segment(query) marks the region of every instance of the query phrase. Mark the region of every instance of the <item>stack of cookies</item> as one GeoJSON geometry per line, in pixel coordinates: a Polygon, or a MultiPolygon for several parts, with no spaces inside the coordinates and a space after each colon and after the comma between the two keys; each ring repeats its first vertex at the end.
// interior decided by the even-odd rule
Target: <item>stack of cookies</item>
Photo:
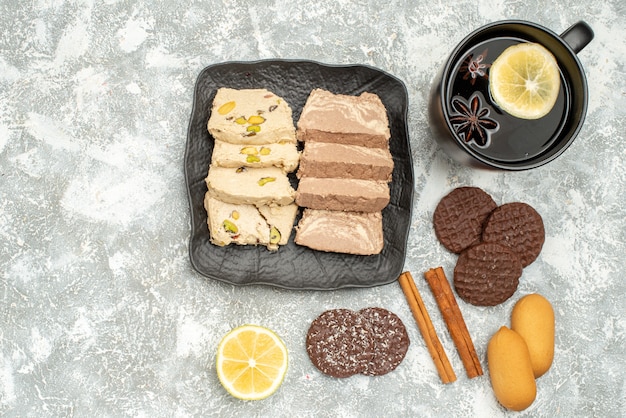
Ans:
{"type": "Polygon", "coordinates": [[[467,302],[479,306],[493,306],[502,303],[512,296],[517,289],[524,268],[531,264],[539,255],[545,240],[545,231],[542,218],[534,208],[524,202],[512,202],[498,206],[489,194],[477,187],[460,187],[453,190],[441,199],[434,212],[433,221],[436,236],[445,248],[459,255],[454,271],[454,286],[460,297],[467,302]]]}
{"type": "Polygon", "coordinates": [[[295,243],[317,250],[364,255],[379,254],[383,247],[382,210],[390,201],[389,183],[393,169],[393,162],[389,147],[390,133],[386,109],[378,96],[367,92],[357,96],[336,94],[320,89],[314,89],[307,100],[297,125],[297,138],[305,144],[297,174],[299,181],[295,199],[297,204],[305,209],[296,229],[295,243]]]}
{"type": "Polygon", "coordinates": [[[254,89],[240,90],[221,88],[216,92],[207,128],[215,140],[211,162],[206,180],[208,190],[205,196],[204,203],[208,216],[208,224],[212,243],[223,246],[233,243],[243,245],[264,245],[271,250],[277,250],[279,246],[287,243],[291,233],[298,208],[294,202],[295,190],[291,187],[287,174],[297,168],[300,156],[298,149],[291,109],[285,100],[266,89],[254,89]]]}

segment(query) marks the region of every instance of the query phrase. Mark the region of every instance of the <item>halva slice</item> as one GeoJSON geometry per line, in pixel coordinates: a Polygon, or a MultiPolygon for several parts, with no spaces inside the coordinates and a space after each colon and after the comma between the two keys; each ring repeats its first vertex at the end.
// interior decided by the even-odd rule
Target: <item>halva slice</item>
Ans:
{"type": "Polygon", "coordinates": [[[286,172],[293,172],[298,166],[300,157],[300,153],[297,148],[297,144],[293,142],[282,142],[259,145],[243,144],[234,144],[218,140],[215,140],[212,156],[211,164],[215,166],[228,167],[271,167],[273,166],[281,168],[286,172]]]}
{"type": "Polygon", "coordinates": [[[313,141],[339,143],[349,145],[356,145],[377,148],[388,148],[390,136],[389,124],[386,109],[378,95],[366,91],[357,96],[337,94],[321,89],[314,89],[310,94],[304,106],[300,117],[297,123],[297,136],[299,140],[306,142],[313,141]]]}
{"type": "Polygon", "coordinates": [[[295,191],[291,186],[288,178],[282,170],[276,167],[256,168],[241,167],[237,168],[228,168],[211,166],[206,177],[206,183],[210,195],[224,202],[235,204],[250,204],[258,206],[267,205],[288,205],[294,201],[295,191]]]}
{"type": "Polygon", "coordinates": [[[282,206],[262,206],[258,207],[259,213],[265,218],[270,230],[270,245],[286,245],[294,228],[295,219],[298,211],[298,206],[294,203],[282,206]]]}
{"type": "Polygon", "coordinates": [[[213,101],[207,128],[214,139],[237,144],[263,144],[283,142],[296,142],[295,129],[292,117],[292,110],[284,99],[265,89],[244,89],[240,90],[228,88],[219,88],[213,101]]]}
{"type": "Polygon", "coordinates": [[[390,196],[389,187],[386,181],[378,181],[358,179],[322,178],[305,177],[300,179],[296,195],[296,202],[299,206],[314,209],[336,210],[341,211],[374,212],[380,211],[389,204],[390,196]]]}
{"type": "Polygon", "coordinates": [[[233,243],[241,245],[269,245],[269,230],[266,221],[260,214],[258,209],[252,205],[237,205],[223,202],[211,197],[209,193],[205,193],[204,205],[208,215],[208,225],[210,233],[210,239],[213,244],[220,246],[225,246],[233,243]]]}
{"type": "Polygon", "coordinates": [[[352,145],[318,142],[308,142],[305,147],[300,160],[300,165],[297,173],[297,177],[340,178],[348,178],[390,181],[394,165],[391,153],[388,148],[374,148],[352,145]]]}
{"type": "Polygon", "coordinates": [[[295,243],[315,250],[362,255],[371,255],[380,253],[384,247],[382,216],[381,212],[366,213],[362,212],[350,212],[304,209],[303,215],[296,228],[295,243]]]}
{"type": "Polygon", "coordinates": [[[211,243],[220,246],[225,246],[230,244],[247,245],[263,245],[272,250],[277,250],[279,246],[287,244],[292,231],[298,207],[294,204],[273,207],[267,206],[262,206],[258,208],[254,205],[242,204],[237,205],[223,202],[210,196],[208,192],[203,202],[208,215],[208,224],[211,243]]]}

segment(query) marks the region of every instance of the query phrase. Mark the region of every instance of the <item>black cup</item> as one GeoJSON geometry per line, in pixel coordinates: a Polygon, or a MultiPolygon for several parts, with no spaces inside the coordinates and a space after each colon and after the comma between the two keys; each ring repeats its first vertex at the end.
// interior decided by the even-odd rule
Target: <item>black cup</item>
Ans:
{"type": "Polygon", "coordinates": [[[525,21],[509,20],[491,23],[469,34],[454,50],[434,80],[429,99],[429,112],[430,126],[437,141],[452,158],[460,162],[474,167],[509,170],[526,170],[548,163],[563,153],[573,141],[583,125],[587,110],[588,94],[586,77],[576,54],[592,40],[594,35],[592,29],[582,21],[575,24],[559,36],[548,29],[537,24],[525,21]],[[537,120],[526,120],[513,117],[500,109],[492,99],[488,88],[489,66],[506,47],[521,42],[539,43],[549,50],[556,59],[561,73],[561,88],[557,102],[549,114],[537,120]],[[482,118],[478,135],[469,137],[459,121],[465,117],[482,118]]]}

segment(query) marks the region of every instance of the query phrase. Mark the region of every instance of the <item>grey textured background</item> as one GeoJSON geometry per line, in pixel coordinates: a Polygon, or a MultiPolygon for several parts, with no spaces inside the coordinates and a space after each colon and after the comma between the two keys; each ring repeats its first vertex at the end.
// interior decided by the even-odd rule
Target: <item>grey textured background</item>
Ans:
{"type": "Polygon", "coordinates": [[[8,416],[426,416],[508,416],[495,400],[487,375],[468,380],[425,281],[417,282],[459,379],[449,386],[441,384],[398,285],[328,292],[297,292],[264,287],[236,287],[204,279],[192,269],[188,260],[189,215],[183,175],[183,154],[195,80],[202,68],[216,62],[270,58],[303,58],[334,64],[368,64],[394,74],[406,83],[410,100],[409,125],[416,181],[413,217],[405,266],[418,280],[425,269],[442,265],[450,277],[456,258],[437,243],[430,222],[436,202],[456,185],[482,186],[499,203],[521,200],[533,205],[543,216],[548,236],[540,258],[525,270],[520,287],[512,299],[497,307],[481,308],[459,303],[486,370],[486,343],[499,326],[508,323],[512,305],[523,293],[540,292],[554,303],[557,325],[555,362],[549,373],[539,379],[537,401],[520,416],[625,417],[625,232],[626,4],[621,0],[586,3],[575,0],[546,3],[535,0],[433,2],[350,0],[286,1],[146,2],[115,0],[36,0],[1,2],[0,13],[0,414],[8,416]],[[593,27],[597,38],[579,54],[588,76],[590,99],[587,121],[575,143],[563,156],[543,168],[517,173],[479,171],[454,164],[432,141],[427,121],[426,100],[431,79],[454,45],[470,31],[488,22],[511,18],[532,20],[560,33],[581,18],[593,27]],[[303,341],[310,322],[323,310],[340,307],[355,309],[380,305],[398,314],[407,326],[412,342],[405,360],[393,373],[377,378],[358,376],[339,381],[322,375],[309,362],[303,341]],[[215,376],[215,351],[222,334],[245,322],[271,327],[285,340],[290,352],[289,370],[283,386],[268,400],[250,403],[237,401],[224,391],[215,376]]]}

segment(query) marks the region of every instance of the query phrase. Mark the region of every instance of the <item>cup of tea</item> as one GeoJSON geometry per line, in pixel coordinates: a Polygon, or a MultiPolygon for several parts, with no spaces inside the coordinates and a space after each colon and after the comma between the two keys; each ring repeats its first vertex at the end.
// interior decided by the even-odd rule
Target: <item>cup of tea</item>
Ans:
{"type": "Polygon", "coordinates": [[[507,20],[491,23],[472,32],[458,44],[434,79],[429,98],[429,121],[434,137],[445,151],[458,162],[475,167],[509,170],[525,170],[541,166],[555,159],[567,149],[579,132],[585,120],[588,100],[588,91],[585,73],[577,55],[594,37],[592,29],[584,22],[578,22],[559,35],[546,28],[532,22],[516,20],[507,20]],[[492,64],[508,48],[522,43],[530,43],[542,45],[554,58],[558,67],[559,88],[554,103],[547,114],[536,118],[528,118],[515,116],[502,108],[494,98],[489,79],[492,64]]]}

